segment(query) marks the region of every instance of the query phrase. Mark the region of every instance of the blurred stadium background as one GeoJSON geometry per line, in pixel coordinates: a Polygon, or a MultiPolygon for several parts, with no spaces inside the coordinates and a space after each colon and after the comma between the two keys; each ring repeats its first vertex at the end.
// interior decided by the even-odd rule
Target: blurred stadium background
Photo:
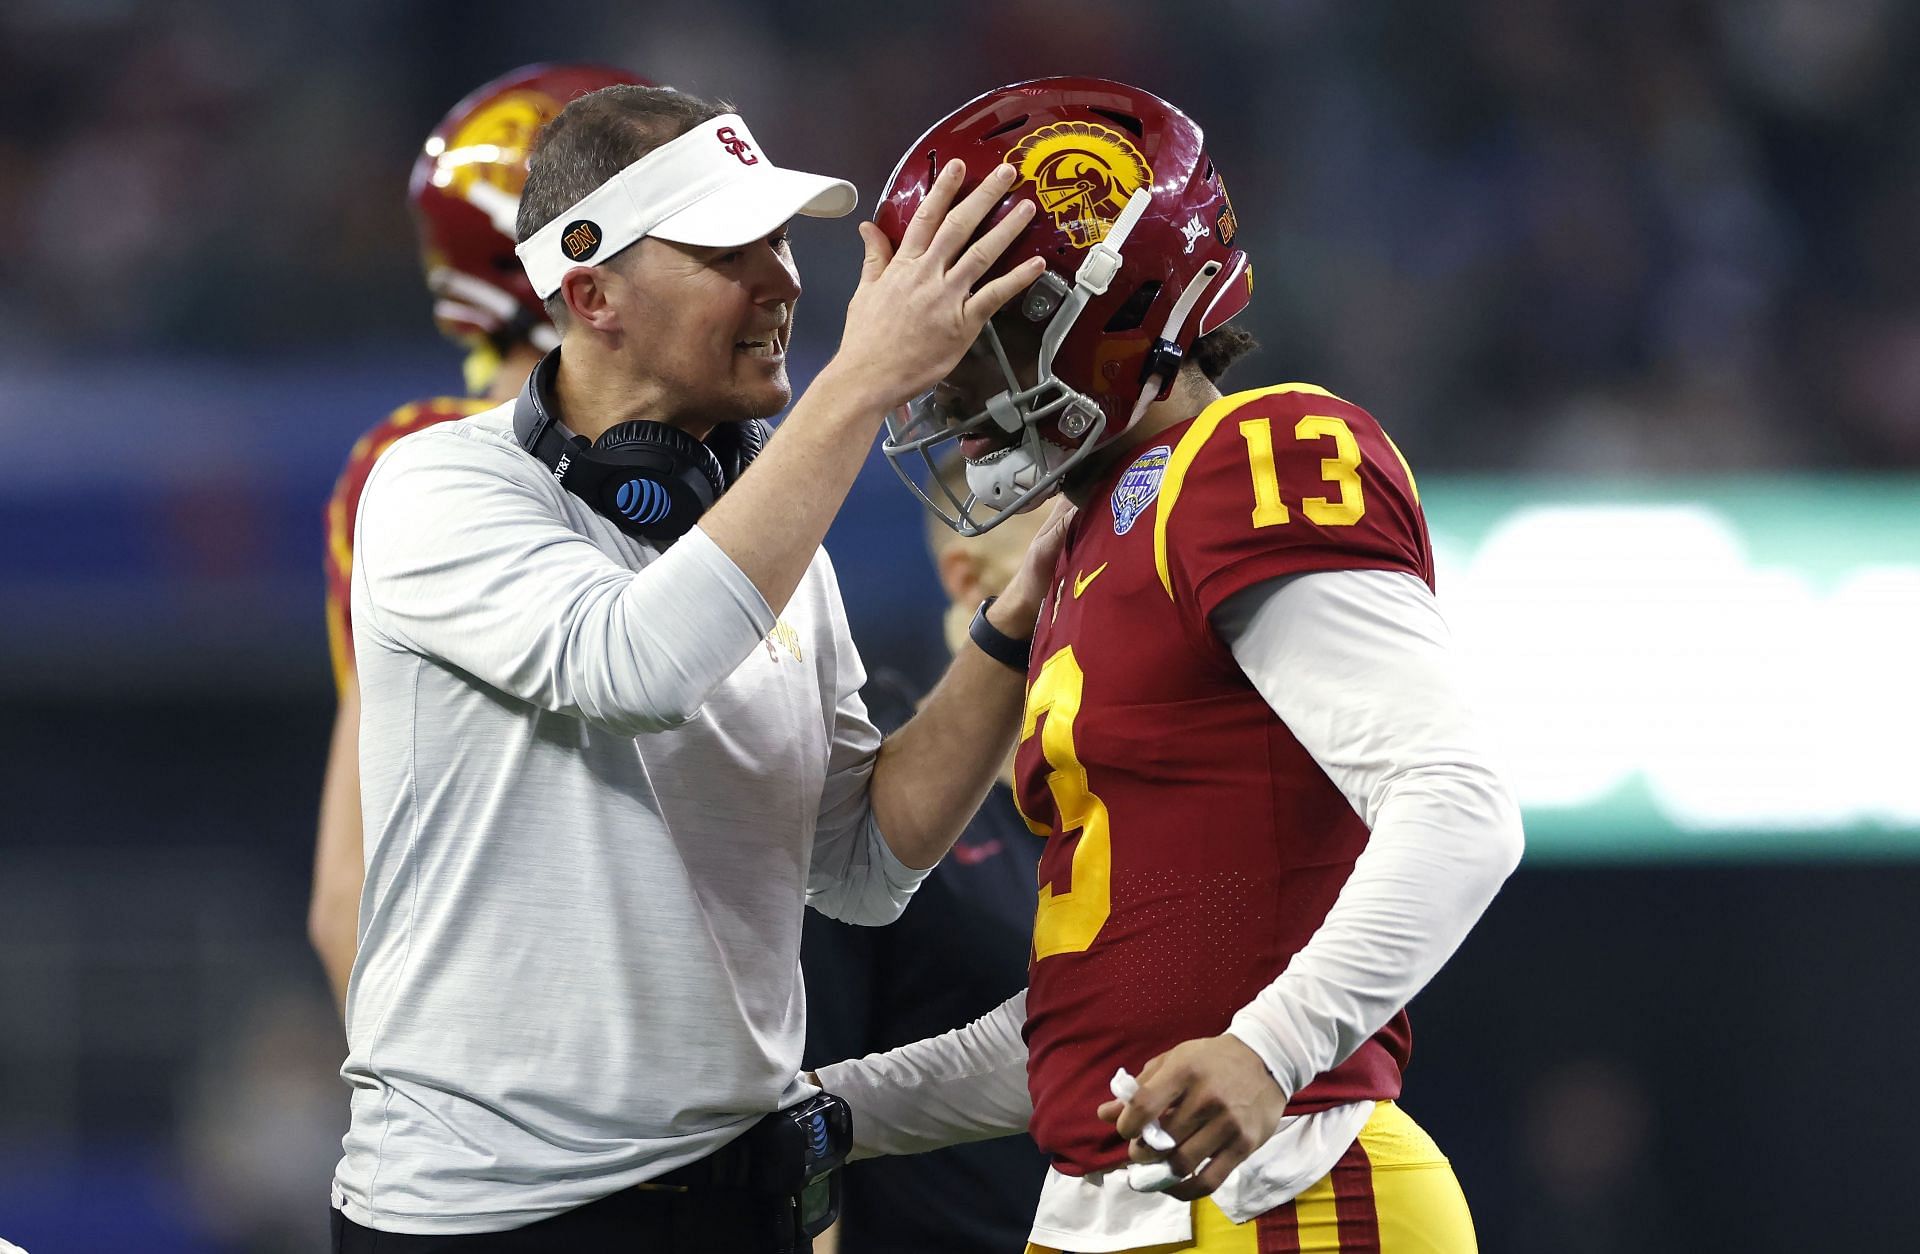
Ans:
{"type": "MultiPolygon", "coordinates": [[[[391,407],[459,387],[458,354],[434,337],[402,195],[414,148],[457,97],[516,63],[592,57],[737,103],[781,161],[846,174],[870,195],[920,128],[978,90],[1035,73],[1100,73],[1149,86],[1198,117],[1229,180],[1261,285],[1247,321],[1265,343],[1239,381],[1316,380],[1380,415],[1419,472],[1456,626],[1472,647],[1529,812],[1529,860],[1416,1014],[1418,1047],[1405,1102],[1452,1153],[1490,1253],[1920,1250],[1910,1063],[1920,1036],[1912,974],[1920,840],[1920,8],[1893,0],[1076,1],[597,4],[8,0],[0,26],[0,607],[0,1234],[35,1252],[318,1251],[344,1107],[340,1034],[303,934],[313,819],[332,700],[321,611],[321,508],[349,444],[391,407]]],[[[939,594],[918,548],[919,512],[876,456],[831,540],[868,661],[925,678],[937,667],[939,594]]],[[[798,383],[831,351],[858,262],[850,226],[813,223],[794,235],[807,293],[795,350],[798,383]]]]}

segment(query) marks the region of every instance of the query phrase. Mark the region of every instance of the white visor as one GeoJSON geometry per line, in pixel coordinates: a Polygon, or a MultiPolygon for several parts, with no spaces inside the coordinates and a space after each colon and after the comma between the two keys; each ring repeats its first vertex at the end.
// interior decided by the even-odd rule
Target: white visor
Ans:
{"type": "Polygon", "coordinates": [[[647,235],[697,246],[732,248],[768,235],[793,216],[840,217],[856,207],[858,193],[849,181],[777,167],[764,155],[739,115],[728,114],[708,120],[635,162],[562,213],[515,249],[534,289],[543,300],[553,295],[570,269],[602,263],[647,235]]]}

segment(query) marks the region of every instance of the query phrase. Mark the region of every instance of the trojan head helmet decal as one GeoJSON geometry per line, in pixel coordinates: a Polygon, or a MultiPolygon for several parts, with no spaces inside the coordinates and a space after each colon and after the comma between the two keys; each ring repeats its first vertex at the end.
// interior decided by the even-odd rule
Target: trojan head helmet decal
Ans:
{"type": "Polygon", "coordinates": [[[470,386],[483,391],[504,349],[522,340],[547,349],[558,339],[514,254],[517,210],[527,177],[527,155],[540,128],[576,97],[609,86],[644,82],[625,70],[589,64],[537,64],[522,67],[486,84],[455,105],[428,136],[416,157],[407,193],[418,230],[425,278],[434,298],[434,318],[443,333],[473,351],[468,363],[470,386]]]}
{"type": "Polygon", "coordinates": [[[1005,157],[1016,169],[1021,179],[1033,183],[1038,203],[1077,247],[1089,248],[1103,240],[1135,190],[1151,184],[1154,177],[1142,154],[1126,135],[1108,126],[1082,121],[1049,123],[1021,138],[1005,157]]]}
{"type": "Polygon", "coordinates": [[[428,152],[436,164],[431,178],[435,186],[447,188],[459,195],[470,195],[474,182],[483,181],[514,199],[523,191],[526,175],[526,157],[541,126],[559,112],[563,103],[537,90],[510,91],[484,104],[460,125],[442,146],[429,144],[428,152]]]}

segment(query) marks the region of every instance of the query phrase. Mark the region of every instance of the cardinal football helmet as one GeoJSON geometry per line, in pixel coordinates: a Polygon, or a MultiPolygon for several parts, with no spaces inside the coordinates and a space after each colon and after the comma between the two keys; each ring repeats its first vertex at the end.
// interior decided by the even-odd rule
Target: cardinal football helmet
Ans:
{"type": "Polygon", "coordinates": [[[434,298],[434,319],[444,335],[489,357],[524,339],[545,350],[557,345],[558,339],[515,254],[515,219],[527,176],[527,159],[537,132],[574,98],[614,84],[652,85],[625,70],[588,64],[536,64],[517,69],[478,88],[455,106],[428,137],[412,169],[408,197],[417,224],[427,284],[434,298]]]}
{"type": "Polygon", "coordinates": [[[1025,319],[1038,333],[1037,378],[1023,384],[992,321],[982,334],[1006,385],[970,417],[947,416],[930,394],[890,415],[884,449],[899,475],[930,509],[962,534],[976,534],[1043,501],[1091,452],[1121,436],[1156,398],[1164,398],[1191,343],[1246,308],[1253,280],[1245,254],[1234,245],[1239,225],[1198,126],[1178,109],[1146,91],[1100,78],[1060,77],[1013,84],[984,94],[933,126],[902,156],[874,217],[896,247],[944,163],[958,156],[967,164],[967,191],[1003,161],[1016,167],[1018,180],[981,229],[1000,219],[1021,197],[1036,200],[1039,210],[986,277],[990,280],[1036,255],[1049,269],[995,317],[1025,319]],[[931,472],[939,449],[968,436],[988,436],[1002,446],[968,459],[964,500],[931,472]]]}

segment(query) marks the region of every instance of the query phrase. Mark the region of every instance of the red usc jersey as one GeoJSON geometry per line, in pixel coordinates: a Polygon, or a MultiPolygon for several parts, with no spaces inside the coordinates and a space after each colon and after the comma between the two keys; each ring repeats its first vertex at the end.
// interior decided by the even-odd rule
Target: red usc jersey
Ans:
{"type": "MultiPolygon", "coordinates": [[[[1406,570],[1432,585],[1431,549],[1410,470],[1368,413],[1311,385],[1291,384],[1224,397],[1105,476],[1072,524],[1036,634],[1016,770],[1018,802],[1033,831],[1049,838],[1041,859],[1026,1031],[1035,1139],[1069,1175],[1112,1168],[1126,1161],[1125,1144],[1096,1115],[1116,1067],[1134,1070],[1181,1041],[1223,1033],[1235,1013],[1274,979],[1320,926],[1368,839],[1368,828],[1240,670],[1208,616],[1234,593],[1277,576],[1334,569],[1406,570]]],[[[1350,1058],[1293,1096],[1290,1113],[1398,1094],[1411,1040],[1404,1011],[1350,1058]]]]}
{"type": "Polygon", "coordinates": [[[350,616],[350,582],[355,524],[360,496],[375,461],[395,440],[413,431],[447,421],[466,417],[492,407],[492,402],[465,398],[435,397],[402,406],[364,434],[353,446],[332,494],[326,510],[326,604],[329,641],[337,689],[343,691],[355,671],[350,616]]]}

